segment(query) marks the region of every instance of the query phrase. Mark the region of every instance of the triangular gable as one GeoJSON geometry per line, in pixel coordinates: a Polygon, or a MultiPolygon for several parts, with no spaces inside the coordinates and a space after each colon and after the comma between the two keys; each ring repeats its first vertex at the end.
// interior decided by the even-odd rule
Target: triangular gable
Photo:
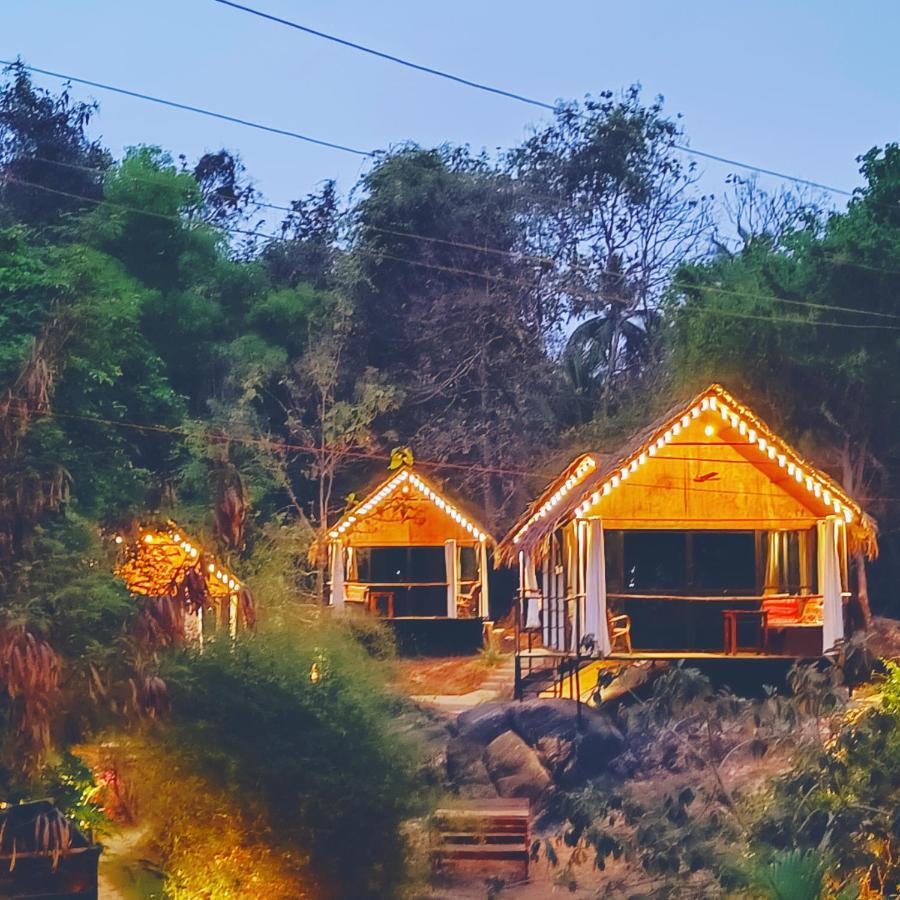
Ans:
{"type": "MultiPolygon", "coordinates": [[[[416,515],[403,513],[402,522],[395,521],[396,517],[383,518],[384,511],[398,508],[423,510],[423,515],[435,518],[444,524],[439,526],[440,534],[432,539],[439,542],[450,539],[493,542],[491,537],[471,516],[464,514],[434,487],[409,467],[405,466],[380,484],[330,529],[329,536],[334,540],[346,540],[351,544],[363,541],[377,544],[380,534],[391,533],[384,543],[428,543],[432,541],[410,537],[410,529],[422,524],[416,515]]],[[[425,533],[436,534],[433,528],[425,533]]]]}
{"type": "MultiPolygon", "coordinates": [[[[584,454],[574,460],[528,509],[498,547],[497,559],[511,564],[520,550],[531,552],[549,531],[571,518],[591,515],[591,507],[632,477],[636,485],[639,477],[649,487],[644,514],[649,524],[656,518],[658,528],[677,526],[661,523],[657,498],[665,493],[688,489],[713,491],[709,454],[697,452],[698,464],[693,469],[683,461],[677,478],[672,472],[667,484],[665,473],[656,471],[657,481],[649,477],[648,460],[672,454],[673,443],[683,443],[688,435],[697,447],[705,447],[712,437],[721,447],[721,468],[728,464],[731,473],[741,464],[751,481],[749,490],[771,491],[771,484],[777,484],[790,502],[767,509],[764,521],[780,520],[800,527],[828,515],[839,515],[850,524],[851,533],[870,554],[877,553],[875,524],[835,481],[811,464],[722,386],[715,383],[686,404],[667,414],[660,424],[651,426],[612,462],[599,463],[600,454],[584,454]],[[687,433],[703,417],[702,430],[687,433]],[[706,426],[715,423],[713,436],[705,434],[706,426]],[[720,436],[724,428],[727,438],[720,436]]],[[[721,509],[730,508],[736,519],[735,493],[718,490],[721,509]]],[[[684,512],[679,514],[683,527],[691,527],[684,512]]],[[[631,510],[632,523],[639,517],[640,509],[631,510]]],[[[729,513],[722,512],[721,519],[725,522],[729,513]]]]}
{"type": "Polygon", "coordinates": [[[718,384],[711,386],[656,429],[650,437],[604,471],[603,478],[577,508],[577,515],[609,515],[611,527],[630,520],[632,527],[715,527],[718,523],[723,527],[807,527],[824,516],[839,515],[848,523],[861,522],[863,511],[836,482],[808,462],[749,409],[718,384]],[[626,492],[617,491],[629,483],[647,490],[626,492]]]}

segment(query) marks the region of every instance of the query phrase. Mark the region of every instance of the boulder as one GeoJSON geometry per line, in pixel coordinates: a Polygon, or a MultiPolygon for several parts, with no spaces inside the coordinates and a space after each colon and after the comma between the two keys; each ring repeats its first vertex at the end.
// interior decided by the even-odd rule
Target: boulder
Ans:
{"type": "Polygon", "coordinates": [[[538,739],[534,746],[540,760],[544,766],[550,773],[554,780],[561,783],[568,780],[568,775],[576,760],[576,741],[572,738],[556,735],[548,735],[538,739]]]}
{"type": "Polygon", "coordinates": [[[497,792],[483,760],[484,749],[481,745],[460,737],[454,737],[448,742],[446,760],[448,778],[455,791],[463,796],[474,798],[487,798],[496,796],[497,792]]]}
{"type": "Polygon", "coordinates": [[[623,751],[625,744],[623,735],[606,714],[586,706],[582,706],[582,728],[578,729],[576,705],[573,700],[530,700],[512,707],[511,714],[514,729],[525,741],[536,749],[543,764],[551,772],[558,783],[570,785],[595,777],[605,770],[611,761],[623,751]]]}
{"type": "MultiPolygon", "coordinates": [[[[562,699],[536,699],[521,702],[513,706],[511,710],[512,727],[527,743],[533,746],[543,737],[552,735],[571,739],[575,737],[577,722],[575,701],[562,699]]],[[[583,714],[588,711],[582,707],[583,714]]]]}
{"type": "Polygon", "coordinates": [[[621,732],[606,715],[598,711],[590,710],[583,720],[583,731],[579,733],[576,744],[577,770],[577,777],[593,778],[605,771],[613,760],[623,752],[626,742],[621,732]]]}
{"type": "Polygon", "coordinates": [[[515,732],[508,730],[497,736],[487,747],[484,752],[484,760],[487,770],[501,797],[525,797],[535,802],[552,786],[552,779],[542,764],[536,752],[515,732]]]}
{"type": "Polygon", "coordinates": [[[500,734],[510,729],[510,704],[499,702],[482,704],[460,714],[456,721],[456,730],[458,735],[470,741],[486,746],[500,734]]]}

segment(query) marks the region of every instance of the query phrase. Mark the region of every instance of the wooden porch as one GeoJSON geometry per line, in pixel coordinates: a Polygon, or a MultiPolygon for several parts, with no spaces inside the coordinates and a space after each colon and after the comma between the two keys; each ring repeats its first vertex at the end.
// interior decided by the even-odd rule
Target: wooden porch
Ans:
{"type": "Polygon", "coordinates": [[[784,670],[797,661],[822,657],[821,595],[812,594],[704,596],[696,595],[617,593],[607,595],[615,608],[607,611],[607,623],[612,645],[609,653],[601,655],[597,641],[584,631],[584,595],[541,598],[542,608],[536,613],[528,608],[537,598],[520,595],[516,604],[516,642],[515,695],[518,700],[530,695],[579,699],[597,685],[593,669],[624,664],[688,661],[701,667],[713,663],[725,665],[782,664],[784,670]],[[677,643],[673,646],[661,646],[652,639],[661,632],[677,643]],[[645,616],[621,612],[632,602],[641,606],[645,616]],[[678,644],[678,634],[691,636],[693,640],[678,644]],[[647,629],[648,616],[654,628],[647,629]]]}

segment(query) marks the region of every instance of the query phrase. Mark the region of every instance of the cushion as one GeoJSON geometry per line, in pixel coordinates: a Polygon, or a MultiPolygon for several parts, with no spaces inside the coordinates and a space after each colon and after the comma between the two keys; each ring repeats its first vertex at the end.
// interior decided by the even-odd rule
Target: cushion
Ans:
{"type": "Polygon", "coordinates": [[[772,597],[763,599],[761,608],[768,613],[767,621],[768,627],[775,627],[794,624],[798,624],[801,620],[800,598],[792,597],[772,597]]]}

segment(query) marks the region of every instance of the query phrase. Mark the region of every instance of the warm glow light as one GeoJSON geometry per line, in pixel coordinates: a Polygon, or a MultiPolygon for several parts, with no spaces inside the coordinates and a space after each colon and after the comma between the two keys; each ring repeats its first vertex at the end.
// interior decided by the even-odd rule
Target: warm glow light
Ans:
{"type": "Polygon", "coordinates": [[[187,571],[193,569],[204,576],[210,597],[226,597],[229,583],[233,592],[241,589],[239,580],[219,569],[222,578],[214,575],[218,567],[206,557],[201,568],[195,568],[201,551],[179,531],[172,528],[168,530],[144,531],[136,542],[130,542],[122,535],[116,536],[116,543],[120,545],[130,543],[124,558],[116,567],[116,573],[125,583],[132,593],[144,596],[160,596],[172,593],[187,571]]]}
{"type": "MultiPolygon", "coordinates": [[[[724,422],[737,431],[747,442],[787,471],[787,475],[801,485],[829,509],[840,515],[848,523],[854,520],[854,512],[847,504],[849,500],[842,495],[835,497],[830,489],[824,486],[829,482],[814,469],[806,469],[801,458],[790,448],[786,446],[746,409],[737,403],[730,408],[714,395],[700,398],[698,403],[674,419],[634,456],[617,463],[614,471],[589,499],[576,506],[577,514],[583,515],[604,496],[608,495],[649,459],[654,457],[700,414],[706,410],[719,411],[724,422]]],[[[513,538],[516,544],[530,526],[544,517],[559,503],[572,488],[572,476],[543,503],[513,538]]],[[[717,431],[711,424],[705,424],[704,431],[705,437],[712,437],[717,431]]],[[[717,387],[718,392],[728,395],[722,389],[717,387]]],[[[581,474],[576,470],[576,478],[581,474]]]]}

